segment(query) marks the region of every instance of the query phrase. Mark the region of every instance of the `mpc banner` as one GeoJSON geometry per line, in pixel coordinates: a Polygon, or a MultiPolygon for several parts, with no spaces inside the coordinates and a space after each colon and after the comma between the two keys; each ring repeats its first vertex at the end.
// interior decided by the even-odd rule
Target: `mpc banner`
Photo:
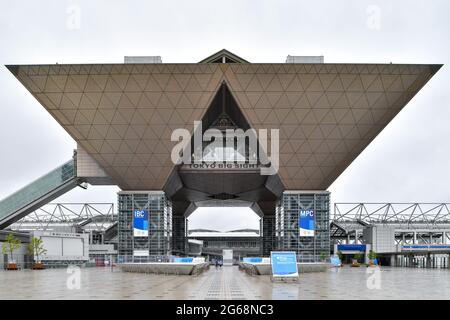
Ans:
{"type": "Polygon", "coordinates": [[[314,210],[306,210],[302,209],[299,213],[299,233],[300,237],[314,237],[315,231],[315,225],[314,210]]]}
{"type": "Polygon", "coordinates": [[[149,223],[149,218],[148,211],[146,210],[134,210],[133,217],[133,233],[135,237],[148,237],[149,223]]]}

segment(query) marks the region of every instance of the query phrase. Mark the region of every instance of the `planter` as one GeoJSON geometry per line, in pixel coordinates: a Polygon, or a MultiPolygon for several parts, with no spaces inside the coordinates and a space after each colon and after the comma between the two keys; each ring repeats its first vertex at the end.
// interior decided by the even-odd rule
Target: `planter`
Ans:
{"type": "Polygon", "coordinates": [[[353,258],[351,267],[360,267],[360,263],[356,260],[354,259],[353,258]]]}
{"type": "Polygon", "coordinates": [[[374,259],[370,259],[368,265],[368,267],[376,267],[377,265],[377,263],[376,265],[374,259]]]}
{"type": "Polygon", "coordinates": [[[8,263],[6,269],[7,270],[19,270],[18,265],[15,263],[8,263]]]}
{"type": "Polygon", "coordinates": [[[38,263],[34,263],[32,267],[33,270],[44,270],[45,268],[44,264],[40,262],[36,262],[38,263]]]}

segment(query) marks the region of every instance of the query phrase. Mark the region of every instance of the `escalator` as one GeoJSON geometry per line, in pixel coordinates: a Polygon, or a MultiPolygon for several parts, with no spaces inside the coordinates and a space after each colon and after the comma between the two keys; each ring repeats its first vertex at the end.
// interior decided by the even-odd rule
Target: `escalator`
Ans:
{"type": "Polygon", "coordinates": [[[109,228],[105,230],[104,235],[104,241],[108,243],[112,241],[118,234],[118,223],[116,222],[114,222],[109,228]]]}
{"type": "Polygon", "coordinates": [[[77,177],[76,166],[76,161],[73,159],[38,179],[4,199],[0,201],[0,230],[5,228],[46,204],[74,188],[82,183],[81,179],[77,177]]]}

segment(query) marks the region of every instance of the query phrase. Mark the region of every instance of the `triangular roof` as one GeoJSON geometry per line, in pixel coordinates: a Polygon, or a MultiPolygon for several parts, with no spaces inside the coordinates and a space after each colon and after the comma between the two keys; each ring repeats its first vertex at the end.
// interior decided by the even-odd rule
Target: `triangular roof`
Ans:
{"type": "Polygon", "coordinates": [[[225,111],[239,128],[268,129],[279,128],[280,150],[279,176],[286,190],[325,190],[402,109],[441,67],[441,65],[399,64],[310,64],[260,63],[245,64],[235,63],[202,63],[196,64],[75,64],[6,66],[79,144],[123,190],[162,190],[175,165],[171,160],[172,141],[171,134],[176,127],[192,130],[193,122],[205,118],[203,127],[214,122],[223,110],[217,106],[216,114],[209,114],[211,103],[220,87],[227,88],[238,106],[225,111]]]}
{"type": "Polygon", "coordinates": [[[226,63],[249,63],[248,61],[236,55],[225,49],[223,49],[206,58],[200,61],[199,63],[222,63],[224,57],[226,59],[226,63]]]}

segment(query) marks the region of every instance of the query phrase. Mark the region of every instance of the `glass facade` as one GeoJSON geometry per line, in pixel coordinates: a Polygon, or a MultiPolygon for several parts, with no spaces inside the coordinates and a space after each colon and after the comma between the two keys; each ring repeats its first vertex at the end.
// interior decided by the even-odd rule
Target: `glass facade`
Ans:
{"type": "MultiPolygon", "coordinates": [[[[330,198],[329,193],[325,191],[309,192],[297,191],[284,192],[276,207],[276,213],[272,216],[266,216],[261,219],[261,237],[250,240],[245,238],[245,245],[237,239],[215,239],[204,242],[204,251],[220,248],[238,248],[255,250],[264,256],[269,256],[271,251],[296,251],[300,262],[317,262],[329,259],[330,251],[330,239],[329,220],[330,198]],[[314,235],[309,237],[300,236],[299,216],[301,210],[314,211],[314,235]]],[[[119,243],[118,247],[119,255],[127,261],[148,261],[149,257],[164,256],[171,254],[187,254],[187,233],[186,219],[182,216],[172,216],[171,204],[163,192],[135,192],[119,192],[118,201],[118,231],[119,243]],[[148,210],[148,236],[135,236],[133,230],[134,210],[148,210]]]]}
{"type": "Polygon", "coordinates": [[[286,251],[296,251],[300,261],[313,262],[324,260],[329,258],[330,252],[330,228],[329,221],[330,199],[329,192],[324,191],[312,192],[285,192],[277,205],[276,212],[276,230],[277,246],[279,250],[286,251]],[[310,237],[300,237],[299,218],[300,210],[314,210],[314,236],[310,237]]]}
{"type": "Polygon", "coordinates": [[[175,254],[185,254],[187,251],[187,243],[186,239],[187,227],[187,219],[183,216],[173,216],[172,219],[173,230],[172,237],[172,252],[175,254]]]}
{"type": "Polygon", "coordinates": [[[35,201],[68,182],[77,176],[75,159],[73,159],[38,179],[6,198],[0,201],[0,220],[35,201]]]}
{"type": "Polygon", "coordinates": [[[168,200],[163,192],[131,192],[119,192],[118,197],[118,254],[128,261],[132,260],[136,262],[148,260],[148,256],[167,255],[170,253],[172,232],[172,213],[171,204],[168,200]],[[133,228],[134,210],[144,210],[148,211],[148,236],[134,236],[133,228]]]}
{"type": "Polygon", "coordinates": [[[262,251],[262,255],[267,257],[270,256],[270,252],[277,250],[277,246],[276,229],[276,219],[275,215],[271,216],[264,216],[261,220],[261,231],[262,239],[261,237],[262,251]]]}

